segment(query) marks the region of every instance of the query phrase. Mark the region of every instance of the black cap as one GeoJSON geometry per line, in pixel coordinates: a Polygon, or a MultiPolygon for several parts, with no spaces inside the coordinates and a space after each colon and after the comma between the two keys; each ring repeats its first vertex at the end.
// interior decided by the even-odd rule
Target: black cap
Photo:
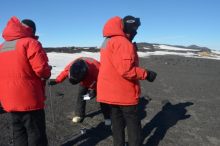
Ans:
{"type": "Polygon", "coordinates": [[[130,15],[126,16],[123,18],[124,23],[138,27],[141,25],[140,18],[136,18],[130,15]]]}
{"type": "Polygon", "coordinates": [[[130,34],[130,37],[129,39],[131,42],[137,33],[136,29],[133,28],[135,27],[139,27],[141,25],[140,20],[140,18],[136,18],[130,15],[127,15],[129,16],[125,16],[123,19],[124,25],[124,33],[129,34],[130,34]]]}
{"type": "Polygon", "coordinates": [[[83,59],[79,58],[80,59],[75,60],[70,67],[69,72],[69,81],[73,84],[79,83],[79,82],[83,81],[86,76],[87,76],[88,72],[88,68],[86,63],[83,59]]]}
{"type": "Polygon", "coordinates": [[[36,26],[34,22],[33,21],[28,19],[25,19],[21,21],[22,24],[32,28],[34,35],[36,31],[36,26]]]}

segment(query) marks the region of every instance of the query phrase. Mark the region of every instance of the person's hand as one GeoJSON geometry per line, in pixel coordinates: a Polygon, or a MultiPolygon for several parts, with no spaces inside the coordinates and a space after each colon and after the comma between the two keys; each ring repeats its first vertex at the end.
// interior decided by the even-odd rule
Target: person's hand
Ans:
{"type": "Polygon", "coordinates": [[[52,86],[57,84],[58,83],[54,80],[50,80],[48,83],[48,85],[52,85],[52,86]]]}
{"type": "Polygon", "coordinates": [[[152,82],[156,79],[157,73],[153,71],[151,71],[147,69],[146,68],[147,75],[146,80],[149,80],[147,81],[152,82]]]}
{"type": "Polygon", "coordinates": [[[90,90],[88,94],[90,95],[88,96],[92,98],[91,99],[96,97],[97,93],[96,94],[96,90],[90,90]]]}

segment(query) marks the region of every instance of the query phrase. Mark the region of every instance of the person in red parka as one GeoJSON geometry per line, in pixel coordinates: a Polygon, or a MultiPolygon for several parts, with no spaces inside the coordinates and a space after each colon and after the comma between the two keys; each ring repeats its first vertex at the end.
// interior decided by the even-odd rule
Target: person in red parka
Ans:
{"type": "MultiPolygon", "coordinates": [[[[96,97],[96,92],[97,88],[96,87],[100,64],[98,61],[93,58],[89,57],[81,57],[74,60],[68,65],[67,65],[61,73],[57,76],[55,80],[51,80],[48,84],[51,85],[55,85],[55,84],[63,82],[64,80],[68,78],[70,83],[74,85],[78,84],[78,92],[76,108],[75,112],[75,116],[72,120],[72,121],[77,123],[82,122],[85,116],[86,100],[82,97],[88,93],[90,98],[92,98],[96,97]]],[[[110,114],[110,110],[109,105],[104,103],[100,103],[100,105],[103,115],[105,119],[105,125],[111,125],[110,114]]]]}
{"type": "Polygon", "coordinates": [[[26,19],[19,21],[19,19],[14,16],[8,21],[7,25],[3,31],[2,36],[5,40],[0,46],[0,68],[2,69],[0,73],[0,99],[2,106],[6,112],[10,112],[12,116],[12,125],[13,131],[14,145],[17,146],[39,145],[44,146],[48,145],[46,133],[45,116],[44,108],[45,94],[45,84],[42,80],[48,79],[51,75],[50,68],[48,64],[48,60],[47,56],[42,47],[41,43],[37,40],[38,36],[35,35],[36,29],[35,23],[32,20],[26,19]]]}
{"type": "Polygon", "coordinates": [[[97,101],[100,102],[106,103],[111,105],[111,113],[112,127],[114,146],[125,146],[125,140],[124,123],[126,122],[128,133],[129,146],[138,146],[142,145],[141,138],[141,127],[138,109],[138,104],[140,93],[140,87],[139,80],[148,80],[149,82],[153,82],[157,75],[155,72],[141,68],[139,66],[139,61],[136,47],[132,43],[133,39],[137,33],[137,29],[141,24],[140,19],[129,15],[122,19],[117,16],[108,20],[104,26],[103,31],[103,36],[106,37],[100,49],[100,61],[101,65],[99,71],[98,81],[97,86],[97,101]]]}

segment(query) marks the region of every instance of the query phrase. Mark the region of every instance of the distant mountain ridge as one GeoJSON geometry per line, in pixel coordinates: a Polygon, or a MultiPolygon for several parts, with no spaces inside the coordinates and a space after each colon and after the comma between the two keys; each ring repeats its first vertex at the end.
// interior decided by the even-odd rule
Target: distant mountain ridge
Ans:
{"type": "MultiPolygon", "coordinates": [[[[182,48],[192,49],[203,50],[212,50],[206,47],[202,47],[195,45],[191,45],[187,47],[183,46],[180,46],[182,48]]],[[[179,47],[178,45],[174,45],[175,47],[179,47]]]]}
{"type": "Polygon", "coordinates": [[[185,49],[183,48],[188,49],[204,51],[210,51],[212,50],[206,47],[202,47],[195,45],[186,46],[178,45],[161,44],[154,44],[156,43],[151,44],[149,43],[143,42],[141,43],[137,43],[138,48],[141,49],[157,50],[159,49],[159,45],[164,45],[174,47],[180,48],[185,49]]]}
{"type": "MultiPolygon", "coordinates": [[[[159,44],[152,43],[154,44],[143,42],[139,42],[141,43],[136,43],[138,48],[138,51],[145,52],[149,51],[151,52],[161,50],[165,50],[167,49],[162,49],[158,46],[163,45],[174,47],[175,47],[183,49],[187,49],[188,50],[176,51],[179,52],[189,51],[188,49],[196,50],[209,52],[212,50],[206,47],[202,47],[195,45],[186,46],[178,45],[159,44]]],[[[45,52],[55,52],[72,53],[81,53],[82,51],[93,52],[98,52],[100,51],[98,47],[78,47],[72,46],[70,47],[46,47],[44,48],[45,52]]]]}

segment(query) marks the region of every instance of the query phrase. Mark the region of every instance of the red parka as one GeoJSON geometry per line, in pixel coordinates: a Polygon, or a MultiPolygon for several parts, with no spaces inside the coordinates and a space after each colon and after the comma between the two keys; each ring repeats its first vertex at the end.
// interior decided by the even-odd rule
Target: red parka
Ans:
{"type": "MultiPolygon", "coordinates": [[[[91,89],[95,89],[96,91],[97,80],[99,71],[100,63],[96,60],[94,58],[88,57],[79,57],[85,60],[85,61],[88,67],[88,73],[84,80],[80,82],[82,85],[91,89]]],[[[57,82],[59,83],[64,81],[64,80],[68,78],[69,73],[69,69],[72,64],[72,63],[77,59],[73,60],[70,64],[66,66],[62,72],[57,76],[56,81],[57,82]]]]}
{"type": "Polygon", "coordinates": [[[103,37],[107,37],[103,43],[100,49],[100,55],[101,53],[100,61],[101,65],[99,71],[98,81],[97,86],[97,101],[110,104],[121,105],[134,105],[138,104],[138,99],[140,95],[140,85],[138,80],[143,80],[148,76],[145,70],[139,67],[139,61],[137,53],[135,48],[131,42],[127,38],[123,31],[122,19],[116,16],[116,17],[109,19],[105,25],[103,31],[103,37]]]}
{"type": "Polygon", "coordinates": [[[42,78],[47,79],[51,75],[48,63],[48,59],[46,54],[43,49],[41,43],[37,39],[38,37],[34,35],[31,28],[22,25],[16,17],[12,17],[8,22],[7,25],[2,34],[2,37],[6,40],[0,46],[0,69],[1,67],[0,76],[0,100],[3,107],[5,111],[9,112],[18,111],[30,111],[34,110],[43,109],[44,107],[45,94],[44,93],[44,86],[41,80],[42,78]]]}

